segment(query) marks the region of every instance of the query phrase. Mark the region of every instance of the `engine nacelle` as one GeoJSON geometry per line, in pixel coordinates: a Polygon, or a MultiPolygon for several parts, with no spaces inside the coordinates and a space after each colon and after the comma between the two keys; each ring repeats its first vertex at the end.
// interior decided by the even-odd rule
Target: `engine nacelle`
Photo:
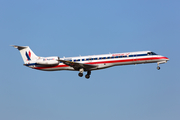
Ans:
{"type": "Polygon", "coordinates": [[[59,63],[58,59],[60,58],[58,57],[43,57],[45,58],[41,58],[36,61],[37,64],[44,65],[48,65],[46,66],[51,65],[49,66],[54,65],[58,65],[59,63]]]}

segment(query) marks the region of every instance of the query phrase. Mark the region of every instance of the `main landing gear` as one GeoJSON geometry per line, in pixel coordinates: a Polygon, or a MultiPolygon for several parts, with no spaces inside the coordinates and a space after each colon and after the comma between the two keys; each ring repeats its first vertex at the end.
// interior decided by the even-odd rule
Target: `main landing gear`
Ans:
{"type": "Polygon", "coordinates": [[[83,73],[80,73],[78,74],[80,78],[81,77],[83,76],[83,73]]]}
{"type": "Polygon", "coordinates": [[[83,76],[84,69],[82,68],[80,69],[79,70],[79,75],[78,73],[79,77],[81,77],[83,76]]]}
{"type": "MultiPolygon", "coordinates": [[[[80,69],[79,70],[79,74],[78,72],[79,77],[82,77],[83,75],[84,69],[82,68],[80,69]]],[[[86,73],[85,78],[89,79],[91,74],[91,71],[87,71],[87,75],[86,73]]]]}
{"type": "Polygon", "coordinates": [[[89,79],[91,74],[91,71],[87,71],[87,74],[84,76],[88,79],[89,79]]]}

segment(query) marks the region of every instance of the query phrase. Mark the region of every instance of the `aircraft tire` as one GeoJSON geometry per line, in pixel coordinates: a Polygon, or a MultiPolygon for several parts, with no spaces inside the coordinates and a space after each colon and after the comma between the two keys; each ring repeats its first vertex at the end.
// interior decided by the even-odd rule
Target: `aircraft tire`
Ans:
{"type": "Polygon", "coordinates": [[[83,73],[80,73],[78,74],[80,78],[81,77],[83,76],[83,73]]]}
{"type": "Polygon", "coordinates": [[[90,77],[91,76],[87,74],[86,76],[85,74],[85,78],[89,79],[90,77]]]}
{"type": "Polygon", "coordinates": [[[160,67],[158,65],[157,69],[160,70],[160,67]]]}

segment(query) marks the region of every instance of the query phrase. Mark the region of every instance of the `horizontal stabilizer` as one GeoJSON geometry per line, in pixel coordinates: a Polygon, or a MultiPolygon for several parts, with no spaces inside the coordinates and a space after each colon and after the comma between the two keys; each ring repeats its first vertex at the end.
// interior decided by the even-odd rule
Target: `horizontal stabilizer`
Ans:
{"type": "Polygon", "coordinates": [[[16,49],[21,50],[27,48],[27,46],[23,46],[11,45],[12,46],[15,48],[18,48],[16,49]]]}

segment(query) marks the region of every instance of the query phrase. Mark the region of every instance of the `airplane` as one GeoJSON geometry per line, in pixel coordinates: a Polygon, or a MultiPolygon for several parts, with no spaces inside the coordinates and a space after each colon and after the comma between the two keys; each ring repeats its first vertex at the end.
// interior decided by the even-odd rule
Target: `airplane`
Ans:
{"type": "Polygon", "coordinates": [[[41,70],[46,71],[68,70],[75,71],[79,71],[78,75],[81,77],[83,76],[83,72],[86,71],[87,73],[85,76],[85,78],[89,79],[91,74],[91,71],[96,70],[103,69],[115,66],[124,65],[140,64],[151,63],[157,63],[157,69],[160,70],[159,64],[161,64],[166,63],[169,59],[169,58],[162,56],[150,51],[131,52],[123,53],[116,53],[110,54],[112,53],[107,54],[95,55],[87,56],[69,57],[65,57],[61,58],[57,56],[47,57],[42,57],[36,56],[29,46],[22,46],[12,45],[13,47],[18,49],[19,50],[24,62],[24,65],[33,69],[41,70]]]}

